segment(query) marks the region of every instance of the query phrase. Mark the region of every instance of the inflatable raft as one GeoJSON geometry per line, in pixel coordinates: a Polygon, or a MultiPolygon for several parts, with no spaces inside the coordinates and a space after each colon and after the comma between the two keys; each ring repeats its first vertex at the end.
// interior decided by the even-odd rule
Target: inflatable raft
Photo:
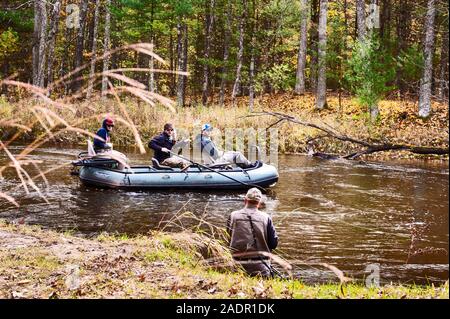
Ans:
{"type": "Polygon", "coordinates": [[[77,174],[83,184],[103,188],[136,189],[167,189],[174,188],[190,190],[208,189],[244,189],[256,186],[267,188],[275,185],[278,180],[278,174],[277,170],[274,166],[258,162],[252,167],[244,169],[239,167],[231,167],[228,165],[223,165],[209,166],[207,170],[203,165],[193,165],[183,172],[178,168],[173,168],[162,166],[153,158],[153,166],[132,166],[124,167],[115,160],[102,158],[83,158],[71,163],[77,170],[77,174]]]}

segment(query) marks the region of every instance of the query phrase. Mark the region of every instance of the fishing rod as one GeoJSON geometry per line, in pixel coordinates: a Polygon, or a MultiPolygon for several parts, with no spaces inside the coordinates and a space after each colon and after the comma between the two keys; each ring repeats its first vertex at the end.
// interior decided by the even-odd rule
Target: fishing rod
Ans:
{"type": "Polygon", "coordinates": [[[255,187],[262,191],[263,193],[267,193],[267,189],[264,188],[260,186],[254,184],[248,183],[243,182],[229,176],[213,169],[209,167],[198,163],[194,161],[177,154],[169,150],[167,151],[172,155],[189,162],[192,164],[197,165],[200,167],[216,173],[231,180],[240,184],[252,188],[250,187],[255,187]]]}

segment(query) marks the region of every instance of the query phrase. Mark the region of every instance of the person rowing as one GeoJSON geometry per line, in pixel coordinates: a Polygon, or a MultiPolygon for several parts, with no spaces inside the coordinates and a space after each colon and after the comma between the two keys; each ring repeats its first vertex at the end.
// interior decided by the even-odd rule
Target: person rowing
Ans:
{"type": "MultiPolygon", "coordinates": [[[[170,123],[165,123],[163,130],[159,135],[155,136],[150,140],[148,144],[149,148],[154,151],[154,157],[160,164],[171,167],[180,168],[184,171],[190,166],[189,162],[178,157],[171,156],[171,151],[173,147],[177,144],[176,136],[176,132],[174,126],[170,123]]],[[[185,140],[180,143],[186,143],[187,141],[185,140]]]]}

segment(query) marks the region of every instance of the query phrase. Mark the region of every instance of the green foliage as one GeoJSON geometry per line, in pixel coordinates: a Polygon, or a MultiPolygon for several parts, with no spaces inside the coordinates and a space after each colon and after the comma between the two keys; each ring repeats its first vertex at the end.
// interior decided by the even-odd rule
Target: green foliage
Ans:
{"type": "Polygon", "coordinates": [[[402,80],[408,83],[415,82],[419,81],[422,74],[424,60],[423,62],[423,52],[419,44],[413,44],[405,50],[401,52],[397,58],[397,68],[402,69],[402,80]]]}
{"type": "Polygon", "coordinates": [[[0,60],[3,60],[12,54],[18,51],[19,49],[19,37],[17,33],[10,28],[7,29],[7,30],[0,33],[0,60]]]}
{"type": "Polygon", "coordinates": [[[34,21],[33,18],[33,10],[25,8],[20,10],[0,10],[0,28],[5,25],[10,28],[18,32],[33,32],[34,21]]]}
{"type": "Polygon", "coordinates": [[[280,64],[275,64],[269,69],[265,71],[264,70],[258,74],[255,80],[255,91],[258,92],[262,91],[265,81],[269,82],[268,83],[275,92],[291,90],[295,84],[295,70],[292,70],[292,66],[286,63],[282,63],[280,64]]]}
{"type": "Polygon", "coordinates": [[[327,44],[327,54],[326,58],[327,66],[327,86],[335,88],[341,86],[342,78],[347,59],[350,52],[348,48],[351,48],[353,44],[353,38],[348,33],[348,27],[345,23],[346,16],[344,10],[343,3],[339,2],[330,2],[328,12],[327,35],[328,33],[327,44]]]}
{"type": "Polygon", "coordinates": [[[394,79],[395,74],[394,61],[391,55],[382,48],[378,39],[374,35],[361,42],[356,42],[353,48],[352,55],[348,62],[348,68],[345,77],[349,84],[351,89],[356,95],[361,105],[369,108],[376,105],[384,96],[387,92],[391,91],[394,87],[388,84],[394,79]]]}

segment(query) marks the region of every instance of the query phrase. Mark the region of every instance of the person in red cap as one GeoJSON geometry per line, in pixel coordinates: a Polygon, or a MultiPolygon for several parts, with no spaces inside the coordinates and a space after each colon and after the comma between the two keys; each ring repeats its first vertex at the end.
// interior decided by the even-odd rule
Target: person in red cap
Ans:
{"type": "Polygon", "coordinates": [[[96,153],[100,153],[106,151],[111,150],[112,148],[110,141],[110,134],[114,127],[114,122],[113,118],[108,116],[104,119],[102,124],[102,128],[99,129],[96,134],[96,138],[94,138],[94,149],[96,153]]]}

